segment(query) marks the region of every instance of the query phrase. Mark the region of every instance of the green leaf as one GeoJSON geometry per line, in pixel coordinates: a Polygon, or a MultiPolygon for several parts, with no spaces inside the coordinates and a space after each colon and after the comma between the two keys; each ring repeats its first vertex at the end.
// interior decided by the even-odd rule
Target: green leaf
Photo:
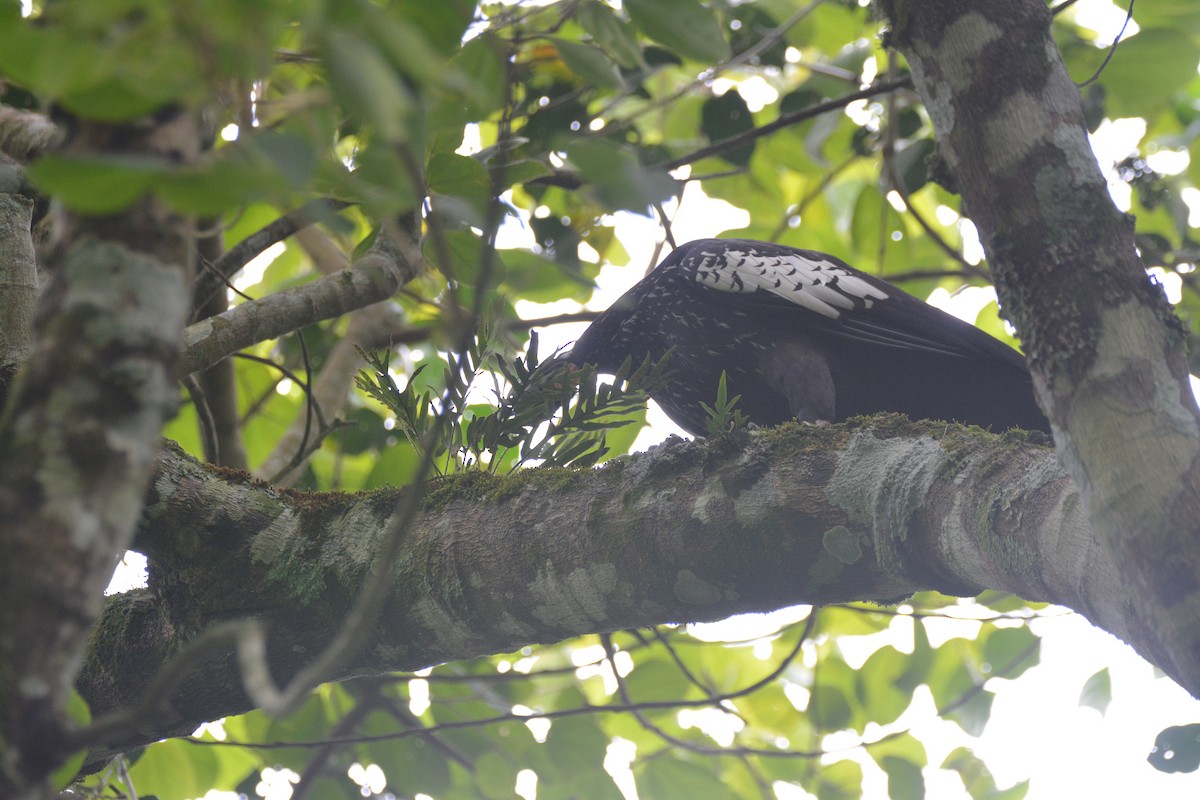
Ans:
{"type": "Polygon", "coordinates": [[[387,142],[403,141],[407,130],[407,118],[414,109],[414,98],[392,66],[370,42],[344,32],[335,32],[327,39],[326,46],[330,79],[339,100],[354,115],[373,126],[376,132],[387,142]]]}
{"type": "Polygon", "coordinates": [[[892,800],[922,800],[925,796],[925,784],[921,766],[903,758],[892,756],[886,756],[879,761],[880,766],[888,776],[888,797],[892,800]]]}
{"type": "Polygon", "coordinates": [[[296,136],[266,134],[260,141],[256,138],[219,149],[206,162],[182,167],[163,173],[154,183],[155,192],[176,211],[199,215],[214,215],[232,210],[271,195],[279,196],[307,186],[316,169],[315,153],[306,141],[296,136]]]}
{"type": "Polygon", "coordinates": [[[551,39],[562,59],[575,75],[579,76],[586,84],[599,88],[614,89],[620,88],[624,82],[617,67],[601,49],[590,45],[558,38],[551,39]]]}
{"type": "Polygon", "coordinates": [[[1007,789],[999,789],[985,763],[966,747],[960,747],[950,753],[941,765],[943,769],[953,770],[958,773],[968,793],[977,800],[1021,800],[1028,792],[1028,781],[1020,782],[1007,789]]]}
{"type": "Polygon", "coordinates": [[[579,778],[587,777],[599,780],[604,776],[603,764],[609,740],[593,719],[582,717],[572,717],[554,721],[549,734],[543,746],[548,760],[553,765],[555,772],[565,778],[579,778]]]}
{"type": "Polygon", "coordinates": [[[813,692],[809,707],[809,711],[819,729],[823,731],[837,731],[849,727],[852,719],[852,709],[846,697],[839,688],[827,685],[818,685],[813,692]]]}
{"type": "Polygon", "coordinates": [[[686,685],[678,669],[663,660],[641,660],[626,679],[626,685],[633,702],[661,702],[679,699],[686,685]]]}
{"type": "Polygon", "coordinates": [[[216,755],[213,748],[190,745],[180,739],[162,741],[148,746],[141,757],[130,767],[129,775],[140,795],[153,794],[161,800],[182,800],[202,796],[213,786],[217,773],[216,755]]]}
{"type": "Polygon", "coordinates": [[[910,195],[922,188],[928,182],[928,159],[936,150],[936,146],[932,138],[922,139],[897,149],[894,159],[894,167],[898,178],[906,192],[910,195]]]}
{"type": "Polygon", "coordinates": [[[403,17],[388,13],[369,4],[364,4],[360,7],[367,11],[363,23],[368,27],[367,32],[379,50],[394,66],[416,83],[438,86],[456,82],[464,76],[452,69],[448,69],[440,53],[428,41],[426,31],[403,17]]]}
{"type": "Polygon", "coordinates": [[[637,27],[650,38],[686,58],[710,64],[726,60],[730,55],[730,47],[723,34],[713,11],[694,0],[625,0],[623,5],[637,27]]]}
{"type": "Polygon", "coordinates": [[[513,797],[513,792],[516,780],[517,770],[511,762],[496,752],[485,752],[475,761],[474,769],[479,788],[483,796],[492,800],[508,800],[513,797]]]}
{"type": "Polygon", "coordinates": [[[709,761],[683,761],[664,757],[643,762],[635,767],[634,771],[639,797],[652,798],[656,800],[695,800],[701,798],[717,800],[721,798],[736,798],[735,794],[721,782],[716,771],[716,765],[709,761]]]}
{"type": "Polygon", "coordinates": [[[430,189],[440,194],[459,197],[466,201],[476,213],[483,215],[491,198],[492,188],[491,179],[486,167],[475,158],[454,153],[441,153],[431,157],[426,168],[426,180],[430,189]]]}
{"type": "Polygon", "coordinates": [[[862,704],[873,722],[885,724],[895,721],[911,702],[911,690],[904,692],[898,685],[900,676],[904,673],[909,657],[890,646],[884,646],[872,653],[857,672],[856,679],[862,704]]]}
{"type": "Polygon", "coordinates": [[[849,758],[832,764],[823,766],[818,773],[816,785],[810,788],[819,800],[849,800],[862,797],[862,766],[849,758]]]}
{"type": "Polygon", "coordinates": [[[663,171],[642,166],[630,148],[603,140],[577,140],[568,145],[567,152],[571,161],[580,171],[602,200],[614,209],[626,209],[642,213],[653,203],[664,201],[676,192],[677,183],[663,171]]]}
{"type": "Polygon", "coordinates": [[[985,690],[980,690],[965,703],[944,714],[945,718],[955,721],[967,734],[977,737],[982,735],[990,718],[991,709],[995,696],[992,692],[985,690]]]}
{"type": "Polygon", "coordinates": [[[1098,671],[1088,678],[1081,691],[1079,699],[1079,706],[1094,708],[1104,715],[1112,697],[1111,675],[1107,667],[1098,671]]]}
{"type": "Polygon", "coordinates": [[[125,208],[142,196],[165,171],[163,162],[125,156],[91,157],[61,155],[51,155],[39,159],[29,166],[29,174],[40,190],[60,200],[73,210],[87,214],[112,214],[125,208]]]}
{"type": "Polygon", "coordinates": [[[1025,625],[1015,628],[1003,628],[992,631],[987,637],[983,647],[982,656],[990,670],[990,674],[999,675],[1013,680],[1038,663],[1040,651],[1040,639],[1025,625]]]}
{"type": "Polygon", "coordinates": [[[318,158],[312,142],[303,136],[285,133],[270,133],[253,137],[249,142],[249,147],[264,157],[285,180],[291,189],[299,191],[307,187],[315,176],[318,158]]]}
{"type": "Polygon", "coordinates": [[[110,122],[119,122],[137,119],[151,113],[164,106],[173,98],[174,92],[165,90],[154,92],[151,86],[117,77],[112,77],[94,83],[87,87],[61,97],[62,106],[80,117],[110,122]]]}
{"type": "Polygon", "coordinates": [[[1170,773],[1193,772],[1200,768],[1200,724],[1193,723],[1188,725],[1167,727],[1157,735],[1154,747],[1147,759],[1152,766],[1161,771],[1170,773]]]}
{"type": "Polygon", "coordinates": [[[485,118],[503,105],[505,94],[504,83],[507,70],[499,55],[501,47],[491,35],[485,34],[476,37],[465,44],[460,51],[447,61],[447,65],[469,78],[469,82],[454,95],[454,100],[465,105],[470,118],[476,120],[485,118]]]}
{"type": "Polygon", "coordinates": [[[593,279],[597,269],[595,265],[581,263],[579,271],[568,269],[558,262],[525,250],[504,250],[504,261],[508,267],[502,287],[527,301],[539,303],[547,303],[565,299],[570,299],[581,303],[587,301],[594,289],[593,279]]]}
{"type": "MultiPolygon", "coordinates": [[[[736,89],[731,89],[721,96],[709,98],[703,105],[701,115],[701,129],[711,142],[717,142],[753,129],[754,123],[749,107],[736,89]]],[[[721,152],[718,157],[738,166],[745,166],[749,163],[755,147],[755,142],[721,152]]]]}
{"type": "MultiPolygon", "coordinates": [[[[60,791],[71,784],[87,756],[88,750],[84,748],[68,757],[52,774],[51,781],[56,790],[60,791]]],[[[77,690],[72,689],[67,704],[66,712],[69,719],[78,727],[85,727],[91,723],[92,718],[89,706],[77,690]]]]}
{"type": "Polygon", "coordinates": [[[470,4],[454,2],[428,2],[428,0],[394,0],[391,4],[399,14],[420,28],[426,40],[441,51],[448,54],[459,47],[472,18],[470,4]]]}
{"type": "Polygon", "coordinates": [[[578,13],[578,21],[593,38],[598,45],[622,66],[631,69],[642,64],[642,56],[634,36],[626,23],[620,20],[612,9],[600,2],[589,2],[578,13]]]}
{"type": "MultiPolygon", "coordinates": [[[[1107,107],[1110,115],[1124,117],[1146,116],[1165,106],[1165,99],[1184,87],[1196,77],[1196,66],[1200,59],[1200,46],[1195,37],[1177,28],[1144,29],[1120,43],[1113,58],[1105,68],[1100,79],[1107,91],[1107,107]]],[[[1103,58],[1101,51],[1097,51],[1096,60],[1103,58]]],[[[1075,76],[1078,81],[1087,76],[1075,76]]]]}

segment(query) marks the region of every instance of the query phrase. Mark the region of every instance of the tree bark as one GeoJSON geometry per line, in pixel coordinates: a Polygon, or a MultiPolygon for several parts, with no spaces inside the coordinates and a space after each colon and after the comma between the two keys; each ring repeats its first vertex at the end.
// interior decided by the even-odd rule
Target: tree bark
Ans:
{"type": "MultiPolygon", "coordinates": [[[[187,311],[189,228],[154,199],[144,197],[124,215],[100,219],[63,214],[58,225],[63,238],[45,261],[52,284],[41,294],[35,346],[8,399],[0,425],[0,637],[0,736],[5,748],[0,764],[0,797],[24,797],[63,758],[64,712],[90,630],[100,612],[108,576],[131,540],[162,428],[177,401],[172,372],[187,311]]],[[[163,118],[160,125],[126,128],[80,122],[65,151],[75,153],[120,150],[141,154],[169,153],[183,161],[196,152],[194,120],[184,112],[163,118]]],[[[29,234],[9,228],[4,246],[11,257],[29,234]]]]}
{"type": "MultiPolygon", "coordinates": [[[[1076,490],[1048,447],[1024,439],[883,415],[860,426],[788,427],[708,442],[672,442],[593,471],[531,470],[504,477],[469,473],[434,483],[394,568],[394,593],[362,654],[340,676],[417,668],[586,634],[677,621],[701,621],[804,603],[821,604],[869,598],[890,602],[927,588],[966,596],[993,589],[1070,606],[1139,648],[1145,627],[1138,608],[1126,602],[1118,567],[1094,538],[1076,490]]],[[[301,667],[338,631],[402,493],[393,489],[360,496],[290,493],[200,464],[172,447],[162,452],[135,547],[149,556],[150,589],[110,599],[79,685],[96,715],[135,703],[167,657],[210,625],[249,614],[268,620],[272,673],[280,682],[301,667]]],[[[232,650],[193,665],[164,709],[131,736],[105,743],[104,754],[193,729],[199,722],[250,709],[232,650]]]]}
{"type": "Polygon", "coordinates": [[[1130,597],[1142,610],[1148,628],[1143,652],[1194,694],[1200,694],[1200,417],[1190,389],[1183,328],[1136,255],[1131,222],[1113,204],[1089,146],[1079,96],[1050,34],[1050,12],[1039,0],[888,0],[881,5],[893,26],[891,41],[908,59],[917,89],[934,124],[940,154],[953,173],[989,258],[1001,304],[1016,326],[1029,357],[1039,400],[1051,421],[1061,461],[1076,482],[1099,537],[1122,569],[1130,597]]]}

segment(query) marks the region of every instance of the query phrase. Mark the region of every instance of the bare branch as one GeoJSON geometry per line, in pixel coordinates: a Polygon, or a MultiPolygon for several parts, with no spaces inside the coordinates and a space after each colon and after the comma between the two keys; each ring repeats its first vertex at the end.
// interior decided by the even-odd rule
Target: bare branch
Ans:
{"type": "Polygon", "coordinates": [[[351,268],[234,308],[222,314],[193,324],[184,331],[185,350],[177,374],[186,374],[209,366],[243,348],[387,299],[426,267],[415,243],[389,222],[386,227],[394,229],[386,234],[382,231],[370,251],[351,268]]]}

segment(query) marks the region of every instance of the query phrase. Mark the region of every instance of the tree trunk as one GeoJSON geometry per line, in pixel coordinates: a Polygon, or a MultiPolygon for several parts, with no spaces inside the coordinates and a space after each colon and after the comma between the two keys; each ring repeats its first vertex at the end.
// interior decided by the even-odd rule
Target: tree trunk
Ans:
{"type": "Polygon", "coordinates": [[[1115,209],[1089,146],[1078,91],[1067,72],[1050,33],[1051,12],[1038,0],[889,0],[881,4],[893,25],[891,41],[908,59],[917,88],[934,123],[939,152],[953,174],[989,258],[1001,304],[1017,328],[1029,358],[1040,402],[1051,421],[1060,458],[1078,485],[1098,535],[1121,568],[1126,590],[1148,625],[1142,652],[1194,694],[1200,692],[1200,415],[1190,389],[1183,329],[1160,289],[1146,274],[1135,249],[1131,220],[1115,209]]]}

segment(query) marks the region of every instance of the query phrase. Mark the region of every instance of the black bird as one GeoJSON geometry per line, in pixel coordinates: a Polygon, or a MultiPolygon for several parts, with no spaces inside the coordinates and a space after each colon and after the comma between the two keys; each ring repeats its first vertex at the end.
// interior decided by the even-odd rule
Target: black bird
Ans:
{"type": "Polygon", "coordinates": [[[706,415],[700,403],[714,403],[720,375],[726,372],[728,394],[742,396],[737,407],[754,423],[766,426],[790,420],[838,422],[852,416],[888,411],[919,419],[950,420],[1000,431],[1013,427],[1049,431],[1049,424],[1034,400],[1030,377],[1022,356],[1012,348],[971,325],[829,255],[770,243],[735,239],[701,239],[679,247],[591,324],[570,350],[547,363],[594,364],[601,372],[614,372],[631,355],[636,366],[648,355],[656,361],[674,348],[667,365],[671,377],[651,395],[675,423],[692,434],[704,434],[706,415]]]}

